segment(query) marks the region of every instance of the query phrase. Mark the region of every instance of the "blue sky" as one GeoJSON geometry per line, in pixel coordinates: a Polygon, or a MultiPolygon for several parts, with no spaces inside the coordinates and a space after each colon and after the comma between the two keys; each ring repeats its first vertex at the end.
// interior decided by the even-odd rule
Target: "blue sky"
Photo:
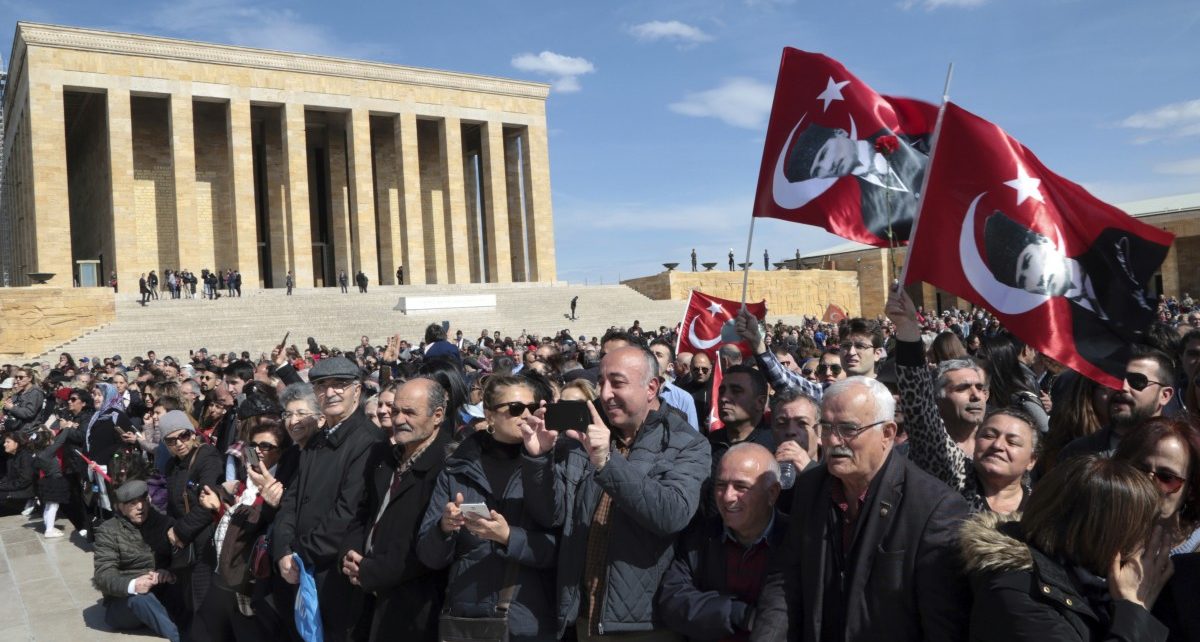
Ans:
{"type": "MultiPolygon", "coordinates": [[[[951,99],[1001,126],[1035,152],[1051,168],[1114,203],[1200,191],[1200,4],[1193,0],[849,0],[834,1],[766,0],[614,2],[263,2],[223,0],[184,0],[176,2],[0,2],[6,63],[16,20],[31,20],[348,57],[549,82],[555,84],[547,104],[559,279],[604,283],[660,271],[662,261],[686,262],[693,246],[704,260],[722,261],[731,246],[743,254],[765,129],[782,46],[830,54],[879,92],[937,101],[949,61],[956,65],[951,99]]],[[[759,263],[765,246],[775,260],[840,243],[840,239],[808,226],[765,220],[757,223],[753,257],[759,263]]]]}

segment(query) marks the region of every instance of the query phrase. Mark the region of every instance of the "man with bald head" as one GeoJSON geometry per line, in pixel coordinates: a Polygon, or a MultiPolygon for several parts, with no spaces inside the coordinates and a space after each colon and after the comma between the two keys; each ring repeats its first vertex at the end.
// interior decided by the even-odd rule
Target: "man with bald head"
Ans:
{"type": "Polygon", "coordinates": [[[701,352],[694,355],[690,364],[690,380],[683,388],[692,396],[700,429],[706,433],[711,412],[713,364],[712,359],[705,353],[701,352]]]}
{"type": "Polygon", "coordinates": [[[779,465],[771,451],[756,443],[740,443],[731,447],[720,460],[713,481],[713,493],[719,514],[692,528],[677,548],[675,559],[664,577],[658,600],[661,618],[671,629],[691,639],[744,639],[752,629],[754,609],[767,571],[768,559],[782,542],[787,531],[787,518],[774,507],[780,494],[779,465]]]}
{"type": "Polygon", "coordinates": [[[672,560],[676,535],[686,527],[698,508],[701,484],[710,472],[709,442],[689,426],[681,415],[656,403],[659,384],[658,361],[650,351],[634,344],[607,350],[600,367],[600,411],[591,405],[592,421],[585,431],[569,431],[559,436],[559,427],[533,422],[526,436],[522,475],[527,509],[532,517],[547,528],[561,528],[557,576],[559,638],[573,625],[578,641],[635,639],[639,641],[677,640],[675,633],[659,629],[654,597],[665,570],[672,560]]]}
{"type": "Polygon", "coordinates": [[[768,641],[882,640],[947,641],[966,639],[969,589],[959,573],[954,545],[958,526],[969,510],[964,500],[947,486],[893,451],[896,436],[895,401],[886,387],[874,379],[856,375],[831,385],[824,393],[821,411],[822,464],[801,474],[795,483],[793,504],[789,514],[806,518],[794,522],[762,590],[751,640],[768,641]]]}

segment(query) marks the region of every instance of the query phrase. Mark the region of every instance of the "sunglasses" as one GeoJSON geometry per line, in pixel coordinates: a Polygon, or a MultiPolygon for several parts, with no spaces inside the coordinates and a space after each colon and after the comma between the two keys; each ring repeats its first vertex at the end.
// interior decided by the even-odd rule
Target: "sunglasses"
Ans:
{"type": "Polygon", "coordinates": [[[531,413],[535,412],[540,406],[536,403],[531,403],[527,404],[522,402],[515,401],[506,403],[499,404],[489,409],[495,412],[507,412],[512,417],[521,417],[527,410],[531,413]]]}
{"type": "Polygon", "coordinates": [[[802,370],[801,368],[801,374],[806,377],[813,375],[815,371],[812,369],[807,368],[803,368],[802,370]]]}
{"type": "Polygon", "coordinates": [[[191,433],[186,433],[182,435],[165,437],[164,436],[163,442],[169,445],[175,445],[184,443],[191,438],[191,433]]]}
{"type": "Polygon", "coordinates": [[[19,374],[21,375],[17,375],[13,378],[16,380],[24,380],[29,379],[28,375],[19,374]]]}
{"type": "Polygon", "coordinates": [[[260,451],[264,453],[268,453],[273,451],[279,449],[279,445],[269,442],[250,442],[246,446],[260,451]]]}
{"type": "Polygon", "coordinates": [[[1158,485],[1164,494],[1169,495],[1179,492],[1186,480],[1170,471],[1163,469],[1148,469],[1141,466],[1141,470],[1150,476],[1158,485]]]}
{"type": "Polygon", "coordinates": [[[1164,385],[1162,382],[1151,380],[1144,374],[1132,372],[1126,372],[1124,375],[1124,381],[1128,384],[1130,388],[1136,391],[1141,392],[1151,384],[1162,386],[1164,385]]]}
{"type": "Polygon", "coordinates": [[[711,368],[699,367],[693,367],[692,370],[693,370],[700,373],[707,373],[711,371],[711,368]]]}
{"type": "Polygon", "coordinates": [[[836,376],[842,374],[842,366],[836,364],[830,365],[826,364],[818,365],[816,372],[819,374],[823,374],[826,372],[830,372],[836,376]]]}

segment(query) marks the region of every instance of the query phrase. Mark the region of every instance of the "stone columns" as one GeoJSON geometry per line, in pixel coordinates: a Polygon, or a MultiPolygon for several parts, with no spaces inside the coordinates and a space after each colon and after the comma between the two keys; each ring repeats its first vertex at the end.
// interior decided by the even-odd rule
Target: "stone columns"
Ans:
{"type": "Polygon", "coordinates": [[[509,245],[511,257],[511,273],[513,281],[522,282],[529,280],[526,258],[526,235],[525,210],[523,201],[524,183],[522,179],[523,167],[521,159],[522,141],[525,137],[522,129],[509,132],[504,138],[504,154],[507,200],[507,218],[509,245]]]}
{"type": "Polygon", "coordinates": [[[371,284],[379,284],[375,209],[374,204],[369,110],[356,108],[349,114],[350,134],[348,138],[349,179],[353,233],[353,262],[354,272],[351,276],[351,282],[360,269],[368,276],[371,284]]]}
{"type": "Polygon", "coordinates": [[[177,241],[179,257],[178,269],[186,269],[198,273],[204,263],[199,242],[199,221],[196,211],[196,168],[192,95],[174,94],[170,98],[170,118],[172,165],[175,188],[177,241]]]}
{"type": "Polygon", "coordinates": [[[379,266],[379,285],[395,285],[396,266],[402,263],[402,235],[400,227],[400,192],[396,158],[396,137],[393,132],[394,118],[385,119],[372,116],[371,143],[374,179],[374,200],[378,230],[379,266]]]}
{"type": "Polygon", "coordinates": [[[140,275],[149,272],[137,250],[137,232],[133,186],[134,179],[131,98],[128,89],[109,88],[107,92],[107,109],[110,163],[112,213],[115,257],[113,257],[113,264],[123,291],[137,294],[140,275]]]}
{"type": "Polygon", "coordinates": [[[530,281],[554,281],[556,277],[556,266],[550,185],[547,134],[544,126],[531,126],[526,128],[524,161],[526,193],[527,225],[529,244],[530,281]]]}
{"type": "Polygon", "coordinates": [[[477,150],[464,148],[463,159],[463,182],[465,205],[467,240],[467,257],[469,265],[470,282],[475,283],[486,282],[487,269],[481,262],[481,244],[486,238],[486,232],[481,236],[480,221],[481,203],[479,167],[477,163],[477,150]]]}
{"type": "MultiPolygon", "coordinates": [[[[32,209],[33,221],[25,224],[35,227],[33,233],[21,230],[14,224],[11,230],[15,238],[8,247],[20,258],[32,259],[22,268],[15,259],[11,264],[18,273],[10,275],[12,285],[27,283],[25,272],[48,272],[56,274],[49,284],[62,287],[71,287],[73,272],[68,187],[67,159],[62,86],[30,78],[27,111],[30,128],[29,138],[33,161],[28,164],[33,174],[26,177],[32,184],[19,189],[33,198],[32,208],[22,208],[26,213],[32,209]],[[22,239],[32,239],[34,247],[23,246],[22,239]]],[[[6,173],[11,177],[17,169],[11,167],[6,173]]],[[[102,283],[107,283],[108,274],[101,274],[102,283]]],[[[10,132],[17,123],[6,123],[10,132]]],[[[0,241],[0,248],[10,241],[0,241]]],[[[127,98],[124,107],[130,109],[127,98]]],[[[5,201],[14,202],[7,195],[5,201]]],[[[5,189],[18,189],[11,185],[5,189]]]]}
{"type": "Polygon", "coordinates": [[[289,232],[287,171],[285,138],[286,117],[281,107],[265,107],[258,110],[262,118],[263,166],[264,170],[263,185],[266,193],[268,248],[266,260],[270,267],[270,279],[267,283],[267,274],[262,275],[266,287],[275,288],[285,287],[286,275],[293,262],[293,249],[289,232]]]}
{"type": "MultiPolygon", "coordinates": [[[[286,103],[283,108],[283,136],[285,179],[287,201],[286,205],[287,227],[290,248],[292,253],[289,265],[293,273],[296,285],[300,287],[311,287],[315,286],[314,273],[308,179],[306,126],[304,104],[286,103]]],[[[286,273],[276,278],[286,278],[286,273]]]]}
{"type": "Polygon", "coordinates": [[[235,97],[229,104],[228,136],[232,185],[233,228],[234,238],[226,239],[214,238],[215,243],[233,243],[236,254],[236,266],[214,266],[219,270],[234,268],[241,273],[244,288],[257,288],[260,283],[258,256],[257,226],[255,204],[251,118],[249,100],[235,97]]]}
{"type": "Polygon", "coordinates": [[[334,273],[335,282],[328,285],[337,285],[336,280],[341,271],[345,271],[351,284],[354,274],[350,258],[352,243],[350,220],[350,199],[347,172],[347,160],[346,135],[344,119],[329,117],[327,123],[328,175],[330,191],[331,240],[335,266],[334,273]]]}
{"type": "Polygon", "coordinates": [[[424,284],[426,280],[426,268],[423,219],[421,208],[421,184],[416,114],[402,113],[397,116],[394,130],[396,155],[401,184],[402,213],[400,220],[403,233],[403,263],[405,284],[424,284]]]}
{"type": "Polygon", "coordinates": [[[467,218],[462,168],[463,166],[460,119],[453,117],[446,117],[439,125],[443,183],[444,211],[446,219],[444,238],[434,240],[446,244],[448,283],[470,283],[470,272],[468,258],[467,218]]]}
{"type": "Polygon", "coordinates": [[[484,232],[486,241],[486,257],[488,282],[508,283],[513,280],[508,218],[509,198],[507,189],[505,143],[502,123],[489,121],[481,126],[481,143],[482,189],[484,201],[484,232]]]}

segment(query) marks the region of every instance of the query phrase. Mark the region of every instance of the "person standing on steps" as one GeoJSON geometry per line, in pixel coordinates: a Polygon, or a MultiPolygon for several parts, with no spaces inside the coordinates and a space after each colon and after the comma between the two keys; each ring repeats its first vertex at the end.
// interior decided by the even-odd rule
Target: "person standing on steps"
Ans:
{"type": "Polygon", "coordinates": [[[403,266],[398,266],[396,272],[396,285],[404,285],[403,272],[403,266]]]}
{"type": "Polygon", "coordinates": [[[355,278],[360,293],[367,293],[368,282],[368,278],[364,272],[361,269],[357,274],[355,278]]]}
{"type": "Polygon", "coordinates": [[[734,253],[731,247],[728,254],[728,259],[729,271],[734,271],[734,253]]]}
{"type": "Polygon", "coordinates": [[[769,271],[770,269],[769,254],[767,249],[764,249],[763,258],[764,271],[769,271]]]}
{"type": "Polygon", "coordinates": [[[340,270],[338,277],[338,283],[343,294],[348,293],[348,284],[349,280],[345,270],[340,270]]]}
{"type": "Polygon", "coordinates": [[[571,320],[576,320],[576,310],[577,306],[578,296],[574,296],[570,302],[570,316],[571,320]]]}
{"type": "Polygon", "coordinates": [[[285,284],[287,289],[287,296],[291,296],[293,291],[294,285],[294,277],[292,271],[288,270],[285,280],[285,284]]]}
{"type": "Polygon", "coordinates": [[[697,254],[695,248],[693,248],[690,255],[691,261],[691,270],[696,273],[697,270],[697,254]]]}

